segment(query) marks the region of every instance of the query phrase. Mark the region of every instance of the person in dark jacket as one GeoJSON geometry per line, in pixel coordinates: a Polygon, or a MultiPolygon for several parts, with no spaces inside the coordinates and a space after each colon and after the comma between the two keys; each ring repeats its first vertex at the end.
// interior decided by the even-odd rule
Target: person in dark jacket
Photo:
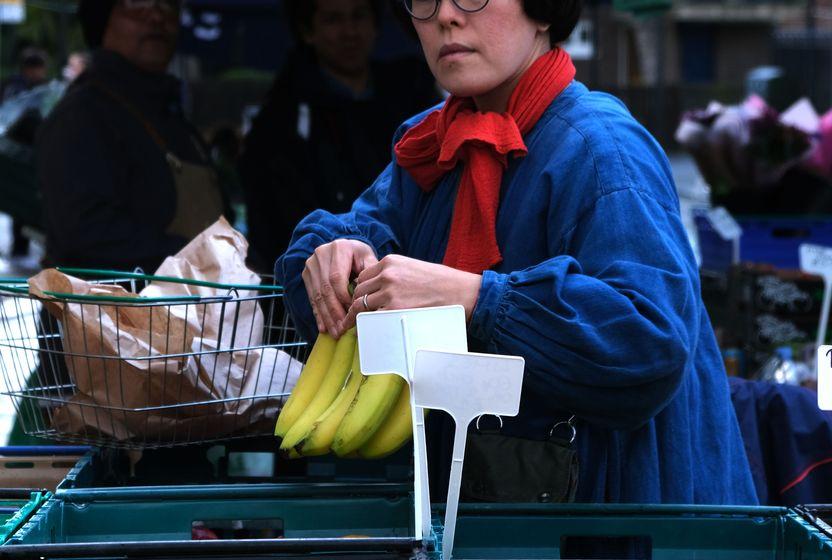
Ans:
{"type": "Polygon", "coordinates": [[[434,104],[441,97],[423,60],[407,59],[383,63],[370,60],[383,7],[382,2],[366,0],[291,0],[287,4],[288,13],[298,45],[277,77],[246,139],[239,167],[246,198],[250,244],[259,257],[255,266],[271,272],[275,260],[287,247],[293,228],[304,215],[317,208],[340,212],[348,210],[351,203],[384,167],[390,158],[389,138],[403,119],[434,104]]]}
{"type": "Polygon", "coordinates": [[[222,214],[223,204],[207,152],[193,127],[182,114],[180,81],[165,73],[175,49],[179,26],[179,0],[81,0],[78,12],[87,42],[94,51],[89,69],[73,83],[42,128],[37,143],[37,176],[44,203],[47,234],[46,264],[131,270],[137,266],[152,273],[165,257],[176,253],[185,243],[222,214]]]}
{"type": "Polygon", "coordinates": [[[48,57],[42,49],[35,47],[28,47],[21,52],[19,62],[19,73],[10,77],[4,82],[0,96],[0,102],[4,102],[11,98],[34,88],[47,82],[48,78],[48,57]]]}

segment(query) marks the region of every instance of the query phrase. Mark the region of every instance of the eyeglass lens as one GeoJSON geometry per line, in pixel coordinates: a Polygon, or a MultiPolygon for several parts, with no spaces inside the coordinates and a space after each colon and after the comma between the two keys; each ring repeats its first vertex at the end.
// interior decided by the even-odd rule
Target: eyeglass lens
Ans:
{"type": "MultiPolygon", "coordinates": [[[[416,19],[425,20],[432,18],[439,9],[440,0],[405,0],[405,6],[410,15],[416,19]]],[[[453,4],[462,11],[471,13],[479,11],[483,9],[489,0],[452,0],[453,4]]]]}

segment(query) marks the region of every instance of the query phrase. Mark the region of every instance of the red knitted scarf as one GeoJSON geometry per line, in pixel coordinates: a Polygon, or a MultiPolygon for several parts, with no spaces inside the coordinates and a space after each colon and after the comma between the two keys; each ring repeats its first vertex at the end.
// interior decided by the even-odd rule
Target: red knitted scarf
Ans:
{"type": "Polygon", "coordinates": [[[509,156],[523,157],[529,153],[522,137],[530,131],[550,104],[571,82],[575,75],[575,68],[568,54],[561,49],[555,48],[535,61],[522,77],[511,96],[505,114],[478,112],[471,98],[450,97],[441,110],[434,111],[422,122],[409,130],[397,144],[395,150],[398,164],[408,171],[420,187],[427,192],[433,190],[441,178],[461,161],[465,164],[455,203],[449,240],[443,264],[464,271],[480,273],[501,262],[502,258],[496,239],[496,220],[502,175],[509,162],[509,156]]]}

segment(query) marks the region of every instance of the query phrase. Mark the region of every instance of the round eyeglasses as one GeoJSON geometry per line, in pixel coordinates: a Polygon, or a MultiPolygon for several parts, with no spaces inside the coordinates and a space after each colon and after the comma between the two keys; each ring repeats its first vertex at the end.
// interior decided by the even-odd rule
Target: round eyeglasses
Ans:
{"type": "Polygon", "coordinates": [[[128,10],[133,11],[137,11],[148,10],[153,8],[157,8],[164,12],[170,13],[179,11],[181,7],[181,0],[121,0],[122,5],[128,10]]]}
{"type": "MultiPolygon", "coordinates": [[[[419,21],[425,21],[431,19],[438,12],[441,0],[403,0],[404,5],[410,16],[419,21]]],[[[474,13],[483,10],[490,0],[451,0],[455,7],[461,11],[468,13],[474,13]]]]}

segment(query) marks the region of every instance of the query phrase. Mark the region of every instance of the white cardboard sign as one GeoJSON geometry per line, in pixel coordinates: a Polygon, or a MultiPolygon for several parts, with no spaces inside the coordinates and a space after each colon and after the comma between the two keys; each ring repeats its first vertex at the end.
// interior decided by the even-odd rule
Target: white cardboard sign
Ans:
{"type": "Polygon", "coordinates": [[[738,239],[743,233],[742,228],[729,212],[723,207],[718,207],[708,211],[707,215],[708,219],[713,227],[722,238],[726,241],[730,241],[738,239]]]}
{"type": "MultiPolygon", "coordinates": [[[[359,313],[356,318],[361,370],[366,375],[395,373],[403,377],[412,387],[416,351],[422,348],[463,352],[467,352],[467,334],[464,307],[454,306],[359,313]]],[[[413,389],[411,391],[411,404],[413,424],[414,456],[414,496],[416,515],[415,535],[417,539],[427,538],[431,530],[430,494],[427,476],[427,454],[423,411],[415,405],[413,389]]]]}
{"type": "Polygon", "coordinates": [[[521,357],[467,353],[455,353],[420,349],[416,353],[412,390],[416,407],[443,410],[453,418],[455,423],[455,435],[442,543],[444,559],[450,559],[452,555],[468,428],[471,422],[481,415],[516,416],[519,411],[525,361],[521,357]]]}
{"type": "Polygon", "coordinates": [[[818,378],[818,405],[820,409],[828,411],[832,410],[832,345],[823,345],[818,348],[817,356],[818,378]]]}
{"type": "Polygon", "coordinates": [[[740,260],[740,239],[743,232],[741,227],[731,214],[723,207],[717,207],[707,211],[707,218],[719,236],[724,240],[732,242],[732,263],[738,263],[740,260]]]}
{"type": "Polygon", "coordinates": [[[810,244],[802,244],[799,249],[799,254],[801,270],[808,273],[817,275],[822,277],[824,281],[824,294],[818,331],[816,342],[817,347],[821,347],[825,341],[828,325],[828,319],[832,297],[832,248],[810,244]]]}

